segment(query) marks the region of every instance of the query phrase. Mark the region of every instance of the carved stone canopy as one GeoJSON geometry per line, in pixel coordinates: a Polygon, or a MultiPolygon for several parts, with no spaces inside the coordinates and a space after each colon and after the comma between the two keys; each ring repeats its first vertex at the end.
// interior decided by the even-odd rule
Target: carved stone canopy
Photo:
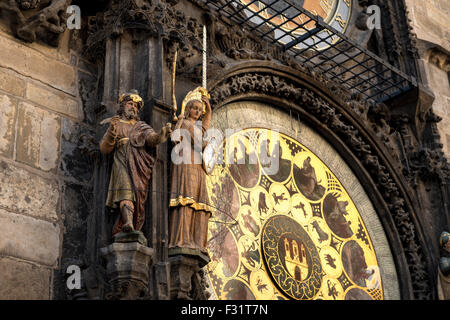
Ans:
{"type": "Polygon", "coordinates": [[[110,37],[120,36],[126,30],[130,31],[137,40],[143,37],[161,37],[167,46],[177,45],[180,50],[188,51],[195,47],[199,53],[201,49],[201,42],[202,26],[197,19],[187,16],[180,8],[175,7],[179,0],[162,0],[156,1],[134,0],[112,0],[106,10],[90,18],[88,24],[89,32],[89,36],[86,42],[86,52],[92,54],[103,47],[106,39],[110,37]]]}

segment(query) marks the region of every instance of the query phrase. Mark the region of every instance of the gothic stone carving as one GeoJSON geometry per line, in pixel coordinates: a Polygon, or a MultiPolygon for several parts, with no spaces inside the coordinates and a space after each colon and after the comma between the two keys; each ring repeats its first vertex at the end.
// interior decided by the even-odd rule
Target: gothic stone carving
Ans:
{"type": "Polygon", "coordinates": [[[185,300],[207,300],[210,295],[207,291],[208,285],[204,277],[204,272],[200,269],[208,262],[196,256],[184,255],[177,255],[175,256],[169,257],[170,266],[170,299],[185,300]]]}
{"type": "Polygon", "coordinates": [[[442,183],[450,178],[450,168],[444,153],[440,150],[433,150],[429,148],[420,147],[418,151],[411,154],[410,159],[412,175],[415,177],[419,176],[422,178],[431,179],[436,176],[442,183]]]}
{"type": "Polygon", "coordinates": [[[429,62],[435,65],[445,72],[450,72],[450,57],[449,53],[445,52],[445,50],[437,47],[428,49],[427,54],[429,62]]]}
{"type": "Polygon", "coordinates": [[[66,29],[66,9],[71,4],[72,0],[6,0],[0,3],[0,10],[5,11],[11,15],[12,19],[11,24],[13,31],[17,37],[27,42],[35,42],[37,38],[53,46],[58,46],[59,35],[63,33],[66,29]],[[24,11],[32,11],[31,13],[24,11]]]}
{"type": "Polygon", "coordinates": [[[99,50],[104,47],[104,43],[107,38],[121,35],[126,30],[133,30],[133,35],[137,40],[143,37],[154,36],[161,36],[167,47],[168,54],[167,59],[172,59],[170,52],[174,53],[173,48],[176,44],[184,54],[179,56],[179,65],[182,66],[185,60],[192,56],[192,51],[194,48],[197,52],[201,52],[202,27],[196,19],[189,17],[181,10],[175,7],[179,0],[159,0],[155,1],[133,0],[113,0],[109,6],[107,11],[98,14],[94,17],[90,17],[88,25],[89,31],[89,36],[87,40],[87,51],[92,56],[99,50]]]}
{"type": "Polygon", "coordinates": [[[153,254],[153,250],[137,242],[116,242],[109,246],[101,249],[101,253],[107,259],[107,274],[111,289],[110,293],[106,296],[108,300],[128,300],[149,299],[149,270],[153,254]]]}

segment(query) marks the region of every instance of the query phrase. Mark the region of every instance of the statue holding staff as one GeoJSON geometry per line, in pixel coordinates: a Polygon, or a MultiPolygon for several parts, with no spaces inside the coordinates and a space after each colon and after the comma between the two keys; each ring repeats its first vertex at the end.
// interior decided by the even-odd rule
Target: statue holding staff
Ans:
{"type": "Polygon", "coordinates": [[[155,132],[152,127],[140,119],[138,113],[144,106],[144,102],[137,92],[133,91],[122,95],[119,100],[120,105],[116,116],[105,120],[101,123],[109,122],[109,126],[100,143],[100,149],[103,154],[108,154],[114,152],[114,158],[106,202],[106,206],[114,209],[119,207],[120,213],[113,228],[113,236],[120,232],[141,231],[145,218],[145,205],[147,198],[149,182],[156,156],[156,147],[167,140],[171,132],[171,124],[167,124],[159,133],[155,132]]]}
{"type": "Polygon", "coordinates": [[[202,164],[202,153],[207,144],[203,138],[210,125],[212,112],[208,96],[205,88],[198,88],[187,95],[183,103],[182,113],[177,123],[175,131],[180,130],[184,131],[177,143],[182,143],[184,138],[189,140],[186,148],[182,148],[179,156],[185,158],[183,162],[179,164],[172,163],[171,195],[169,207],[169,253],[174,250],[179,253],[195,254],[199,252],[207,256],[207,244],[208,222],[213,212],[213,208],[209,205],[209,201],[206,180],[206,172],[202,164]],[[183,152],[188,152],[187,158],[183,152]],[[199,121],[203,115],[203,120],[199,121]]]}
{"type": "MultiPolygon", "coordinates": [[[[203,29],[203,68],[202,86],[188,93],[183,101],[179,119],[174,112],[174,122],[176,122],[174,133],[185,132],[181,133],[181,137],[172,136],[172,141],[178,144],[183,143],[186,148],[181,148],[181,153],[176,156],[184,158],[182,163],[172,161],[171,180],[171,189],[169,208],[169,255],[183,254],[202,255],[208,257],[207,248],[208,222],[214,211],[209,202],[206,180],[206,175],[212,173],[217,157],[217,143],[215,137],[211,138],[209,142],[205,141],[205,135],[210,126],[212,114],[212,110],[209,99],[209,95],[206,88],[207,82],[207,38],[206,25],[203,29]]],[[[173,66],[173,83],[174,111],[176,112],[175,88],[176,54],[173,66]]]]}

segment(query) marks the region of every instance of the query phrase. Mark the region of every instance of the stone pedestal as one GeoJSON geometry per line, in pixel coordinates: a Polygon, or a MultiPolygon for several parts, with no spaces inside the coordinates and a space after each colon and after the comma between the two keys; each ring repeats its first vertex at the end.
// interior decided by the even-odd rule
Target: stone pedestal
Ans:
{"type": "Polygon", "coordinates": [[[194,251],[190,249],[178,248],[174,249],[169,249],[170,277],[170,299],[192,300],[193,294],[193,283],[197,283],[196,278],[196,274],[200,272],[201,268],[205,266],[210,260],[208,256],[200,252],[194,251]]]}
{"type": "Polygon", "coordinates": [[[125,234],[118,234],[115,238],[115,242],[108,247],[100,249],[102,254],[107,261],[107,274],[111,288],[110,293],[107,298],[113,300],[127,300],[146,299],[150,298],[149,288],[152,287],[148,284],[150,280],[149,275],[150,265],[152,261],[153,250],[141,243],[146,243],[145,237],[137,232],[125,234]]]}
{"type": "Polygon", "coordinates": [[[147,246],[147,240],[143,234],[142,232],[137,231],[133,231],[131,232],[121,232],[117,234],[113,237],[114,242],[117,243],[131,243],[135,242],[140,244],[144,246],[147,246]]]}

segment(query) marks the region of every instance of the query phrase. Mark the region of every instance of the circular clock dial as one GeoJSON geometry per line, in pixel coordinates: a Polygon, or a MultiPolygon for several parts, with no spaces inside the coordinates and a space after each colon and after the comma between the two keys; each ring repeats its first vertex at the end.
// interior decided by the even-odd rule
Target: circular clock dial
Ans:
{"type": "MultiPolygon", "coordinates": [[[[256,24],[267,23],[269,27],[274,28],[274,38],[284,44],[291,42],[315,27],[314,21],[308,22],[309,18],[295,9],[289,6],[289,4],[283,1],[279,1],[275,4],[271,4],[275,1],[267,1],[239,0],[242,4],[247,6],[248,10],[244,10],[249,19],[256,24]],[[303,24],[306,30],[301,27],[303,24]]],[[[329,25],[341,33],[345,33],[352,13],[352,0],[293,0],[296,5],[305,9],[314,15],[322,18],[329,25]]],[[[307,48],[307,46],[314,46],[315,49],[322,50],[337,42],[339,40],[337,36],[332,36],[326,29],[297,44],[296,48],[301,49],[307,48]]]]}
{"type": "Polygon", "coordinates": [[[212,261],[207,266],[207,274],[216,299],[294,299],[298,300],[321,299],[383,299],[383,287],[377,259],[372,242],[361,216],[348,193],[336,177],[321,159],[300,143],[288,136],[265,129],[256,128],[243,130],[232,135],[224,143],[224,149],[230,161],[216,167],[207,180],[209,196],[216,209],[209,226],[209,253],[212,261]]]}

